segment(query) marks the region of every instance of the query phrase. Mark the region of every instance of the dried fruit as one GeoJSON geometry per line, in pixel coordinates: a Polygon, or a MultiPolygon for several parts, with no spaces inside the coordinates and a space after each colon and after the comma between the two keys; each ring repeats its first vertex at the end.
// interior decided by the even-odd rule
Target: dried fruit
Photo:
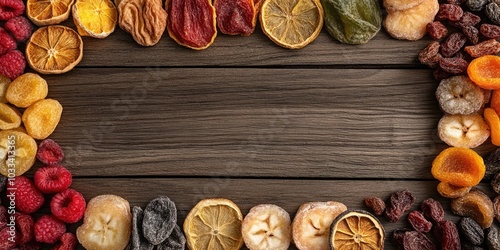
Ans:
{"type": "Polygon", "coordinates": [[[467,38],[464,33],[458,32],[456,32],[452,34],[441,44],[440,50],[441,54],[445,57],[450,57],[459,52],[461,48],[466,44],[467,38]]]}
{"type": "Polygon", "coordinates": [[[128,244],[131,233],[131,228],[132,216],[130,212],[130,204],[124,199],[115,195],[100,195],[91,199],[88,203],[84,216],[83,225],[77,228],[76,234],[78,240],[83,247],[87,249],[103,250],[124,249],[128,244]]]}
{"type": "Polygon", "coordinates": [[[56,166],[48,166],[40,168],[35,172],[34,179],[35,184],[39,188],[41,192],[46,193],[56,193],[64,191],[69,188],[72,182],[72,176],[70,172],[62,166],[56,166]]]}
{"type": "MultiPolygon", "coordinates": [[[[139,44],[143,46],[152,46],[158,43],[165,30],[167,23],[167,12],[163,9],[161,0],[154,0],[150,1],[142,0],[123,0],[117,5],[118,9],[119,25],[122,29],[131,34],[134,40],[139,44]]],[[[180,18],[185,18],[182,14],[180,18]]],[[[192,14],[194,18],[196,15],[192,14]]]]}
{"type": "MultiPolygon", "coordinates": [[[[488,138],[490,134],[489,128],[481,115],[477,114],[471,115],[446,115],[441,118],[438,124],[438,134],[441,140],[450,146],[468,148],[474,148],[484,143],[488,138]]],[[[469,185],[457,185],[460,186],[471,186],[469,185]]]]}
{"type": "Polygon", "coordinates": [[[26,73],[13,80],[6,92],[6,97],[7,101],[16,106],[22,108],[26,108],[28,107],[37,101],[44,99],[48,93],[48,87],[47,83],[40,75],[33,73],[26,73]]]}
{"type": "Polygon", "coordinates": [[[5,21],[21,15],[24,13],[25,7],[25,6],[22,0],[0,0],[0,20],[1,20],[5,21]]]}
{"type": "Polygon", "coordinates": [[[4,26],[6,30],[8,30],[14,37],[18,42],[23,42],[27,40],[31,35],[33,30],[33,28],[31,24],[28,19],[23,16],[19,16],[11,19],[6,22],[4,26]]]}
{"type": "Polygon", "coordinates": [[[216,25],[216,13],[211,0],[168,0],[166,4],[167,14],[167,29],[170,36],[173,39],[179,44],[195,50],[200,50],[208,48],[214,41],[217,34],[216,25]],[[189,15],[196,18],[188,18],[182,13],[193,13],[189,15]]]}
{"type": "Polygon", "coordinates": [[[462,250],[485,250],[481,247],[472,245],[471,243],[466,242],[462,242],[461,249],[462,250]]]}
{"type": "Polygon", "coordinates": [[[299,250],[321,250],[330,248],[328,238],[330,234],[330,227],[337,216],[348,209],[343,203],[332,201],[326,202],[310,202],[301,205],[298,210],[292,223],[292,233],[293,241],[299,250]]]}
{"type": "Polygon", "coordinates": [[[110,35],[114,31],[117,21],[118,15],[116,8],[111,0],[76,0],[76,1],[72,8],[73,19],[78,31],[81,36],[89,36],[97,38],[104,38],[110,35]]]}
{"type": "Polygon", "coordinates": [[[164,242],[157,246],[156,250],[184,250],[186,242],[186,239],[182,231],[178,225],[175,225],[174,229],[168,238],[164,242]]]}
{"type": "Polygon", "coordinates": [[[63,109],[61,105],[57,100],[51,99],[45,99],[36,102],[32,105],[27,108],[23,114],[22,120],[29,135],[36,139],[43,139],[47,138],[51,134],[52,134],[59,122],[63,109]]]}
{"type": "Polygon", "coordinates": [[[471,10],[477,12],[482,11],[486,4],[487,4],[487,0],[467,0],[466,2],[466,6],[471,10]]]}
{"type": "Polygon", "coordinates": [[[368,197],[363,201],[365,201],[365,205],[372,210],[375,215],[379,216],[383,214],[386,208],[386,204],[385,203],[381,198],[377,197],[368,197]]]}
{"type": "Polygon", "coordinates": [[[44,197],[42,193],[38,190],[34,184],[29,178],[22,176],[17,176],[16,178],[8,182],[7,185],[8,194],[14,195],[16,198],[16,210],[26,214],[30,214],[36,212],[43,205],[44,201],[44,197]]]}
{"type": "Polygon", "coordinates": [[[436,223],[440,222],[444,220],[444,210],[441,203],[431,198],[428,198],[422,202],[420,207],[423,212],[424,216],[430,219],[434,222],[436,223]]]}
{"type": "Polygon", "coordinates": [[[481,20],[481,17],[478,16],[470,12],[466,11],[465,11],[462,16],[462,18],[458,21],[453,21],[449,22],[451,25],[459,28],[463,28],[469,26],[474,26],[478,24],[481,20]]]}
{"type": "Polygon", "coordinates": [[[234,35],[243,35],[247,36],[253,33],[256,23],[256,12],[253,0],[214,0],[213,4],[216,11],[216,15],[217,25],[219,29],[223,34],[234,35]]]}
{"type": "Polygon", "coordinates": [[[6,92],[8,88],[10,85],[11,81],[8,77],[0,75],[0,103],[7,103],[6,96],[6,92]]]}
{"type": "Polygon", "coordinates": [[[485,171],[485,166],[482,157],[480,156],[474,151],[470,149],[464,148],[451,147],[444,150],[433,160],[431,172],[434,178],[452,185],[463,187],[475,186],[480,182],[484,175],[485,171]]]}
{"type": "Polygon", "coordinates": [[[131,236],[132,234],[131,241],[131,249],[138,249],[151,250],[155,247],[149,241],[144,238],[143,233],[143,226],[142,228],[143,220],[143,211],[140,207],[134,206],[132,209],[132,227],[131,236]]]}
{"type": "Polygon", "coordinates": [[[500,7],[499,3],[494,2],[490,2],[492,3],[487,4],[485,10],[486,16],[487,16],[489,20],[498,25],[500,25],[500,7]]]}
{"type": "Polygon", "coordinates": [[[483,23],[485,24],[481,24],[480,29],[480,33],[485,37],[493,39],[500,38],[500,26],[495,25],[491,24],[483,23]]]}
{"type": "Polygon", "coordinates": [[[243,240],[241,232],[241,225],[243,217],[238,206],[228,199],[205,199],[200,201],[189,213],[184,222],[183,227],[189,249],[240,249],[243,244],[243,240]]]}
{"type": "Polygon", "coordinates": [[[59,74],[64,73],[70,70],[80,62],[83,56],[83,42],[80,36],[72,29],[64,26],[54,25],[55,26],[42,27],[33,33],[26,46],[26,58],[31,68],[40,73],[45,74],[59,74]]]}
{"type": "Polygon", "coordinates": [[[34,234],[37,242],[44,243],[53,244],[57,242],[60,238],[66,231],[66,225],[61,221],[52,215],[44,215],[39,218],[36,222],[34,226],[34,234]]]}
{"type": "Polygon", "coordinates": [[[44,139],[39,145],[36,157],[40,161],[44,164],[47,165],[55,165],[61,163],[64,157],[64,152],[63,152],[61,147],[56,142],[51,139],[44,139]]]}
{"type": "Polygon", "coordinates": [[[478,246],[482,244],[484,240],[484,232],[480,225],[472,219],[468,217],[462,217],[458,223],[458,227],[461,234],[466,239],[471,243],[478,246]]]}
{"type": "Polygon", "coordinates": [[[0,103],[0,129],[3,130],[15,129],[21,125],[21,113],[14,108],[4,103],[0,103]]]}
{"type": "Polygon", "coordinates": [[[493,179],[496,173],[500,172],[500,148],[490,152],[490,153],[485,156],[484,160],[486,168],[485,177],[486,180],[490,180],[493,179]]]}
{"type": "Polygon", "coordinates": [[[6,76],[7,77],[11,79],[15,79],[21,75],[22,73],[23,75],[26,65],[26,60],[23,54],[23,53],[18,50],[12,50],[0,56],[0,75],[6,76]]]}
{"type": "Polygon", "coordinates": [[[30,169],[33,165],[35,161],[35,156],[37,148],[35,140],[31,137],[24,133],[16,131],[10,130],[0,131],[0,154],[1,158],[0,167],[0,174],[7,176],[11,176],[13,175],[18,176],[23,174],[30,169]],[[15,150],[11,150],[13,146],[15,146],[15,150]],[[9,158],[9,152],[11,156],[9,158]],[[13,153],[16,156],[12,156],[13,153]],[[14,163],[14,166],[11,164],[14,163]]]}
{"type": "Polygon", "coordinates": [[[437,187],[437,190],[440,195],[447,198],[458,198],[463,196],[468,193],[471,189],[473,187],[469,186],[463,187],[453,185],[446,182],[440,182],[437,187]]]}
{"type": "Polygon", "coordinates": [[[298,0],[292,1],[268,0],[263,2],[261,9],[260,20],[262,31],[274,42],[280,46],[291,49],[299,49],[304,47],[316,39],[320,32],[323,26],[324,11],[320,1],[314,0],[298,0]]]}
{"type": "Polygon", "coordinates": [[[0,55],[2,55],[8,52],[17,48],[17,44],[13,37],[11,35],[10,36],[6,30],[0,27],[0,55]]]}
{"type": "Polygon", "coordinates": [[[354,211],[346,211],[337,216],[331,225],[330,234],[330,238],[331,249],[383,249],[385,237],[385,232],[383,227],[376,217],[365,211],[361,210],[356,210],[354,211]]]}
{"type": "Polygon", "coordinates": [[[368,42],[378,33],[381,28],[382,22],[382,15],[379,3],[376,1],[359,0],[353,1],[331,0],[321,0],[321,3],[325,12],[325,22],[326,28],[329,34],[342,43],[353,44],[364,44],[368,42]]]}
{"type": "Polygon", "coordinates": [[[67,232],[68,233],[64,233],[60,238],[60,243],[51,249],[52,250],[72,250],[76,249],[77,241],[76,237],[73,233],[67,232]]]}
{"type": "Polygon", "coordinates": [[[427,32],[432,39],[437,40],[438,40],[444,37],[448,34],[448,30],[444,24],[439,21],[435,21],[427,24],[426,28],[427,32]]]}
{"type": "Polygon", "coordinates": [[[66,223],[75,223],[79,221],[83,216],[85,212],[86,205],[85,200],[82,194],[73,189],[68,189],[55,195],[50,202],[50,206],[52,214],[57,218],[62,221],[66,223]]]}
{"type": "Polygon", "coordinates": [[[425,232],[425,233],[430,231],[432,227],[432,223],[426,219],[425,218],[422,212],[418,211],[419,210],[414,210],[408,214],[408,220],[412,226],[415,230],[422,233],[425,232]]]}
{"type": "Polygon", "coordinates": [[[437,238],[441,245],[441,249],[454,250],[460,250],[461,248],[460,239],[457,227],[453,222],[446,220],[436,224],[434,228],[434,234],[436,238],[437,238]]]}
{"type": "Polygon", "coordinates": [[[491,185],[493,189],[496,193],[500,194],[500,172],[496,172],[498,173],[496,174],[491,182],[491,185]]]}
{"type": "Polygon", "coordinates": [[[473,26],[467,26],[463,28],[462,27],[462,31],[465,35],[470,44],[477,44],[479,41],[479,30],[473,26]]]}
{"type": "Polygon", "coordinates": [[[434,244],[423,234],[415,231],[408,231],[410,232],[405,232],[403,238],[403,244],[402,248],[406,250],[435,250],[436,248],[434,244]]]}
{"type": "Polygon", "coordinates": [[[404,249],[404,238],[406,233],[412,231],[412,232],[416,232],[417,231],[413,231],[407,228],[403,228],[399,229],[395,229],[392,234],[392,238],[391,239],[393,244],[399,249],[404,249]]]}
{"type": "Polygon", "coordinates": [[[472,46],[466,46],[464,50],[473,57],[475,58],[480,57],[487,55],[491,55],[496,54],[500,52],[500,43],[498,42],[494,39],[490,39],[477,44],[472,46]]]}
{"type": "Polygon", "coordinates": [[[28,17],[32,22],[38,26],[41,26],[58,24],[68,19],[74,0],[60,0],[56,1],[36,0],[27,0],[27,4],[26,13],[28,17]]]}
{"type": "Polygon", "coordinates": [[[290,244],[292,233],[290,216],[286,211],[277,205],[269,204],[262,204],[251,208],[249,212],[245,217],[242,223],[242,233],[245,244],[250,250],[262,250],[266,249],[287,250],[290,244]]]}
{"type": "Polygon", "coordinates": [[[462,74],[466,71],[468,66],[468,62],[465,60],[459,57],[454,57],[452,58],[444,58],[440,59],[439,63],[439,67],[444,71],[454,75],[462,74]]]}
{"type": "MultiPolygon", "coordinates": [[[[6,186],[7,181],[7,177],[2,175],[0,175],[0,193],[4,191],[6,186]]],[[[0,204],[0,228],[2,228],[2,207],[0,204]]]]}
{"type": "Polygon", "coordinates": [[[15,225],[18,230],[20,234],[20,238],[17,244],[21,246],[33,240],[34,238],[34,225],[35,223],[32,217],[29,215],[24,214],[17,212],[15,215],[15,225]]]}
{"type": "Polygon", "coordinates": [[[463,10],[462,9],[459,5],[451,4],[440,4],[438,13],[436,14],[435,19],[441,21],[449,20],[450,21],[459,21],[461,18],[463,14],[463,10]]]}
{"type": "Polygon", "coordinates": [[[494,217],[493,204],[489,197],[485,194],[477,189],[473,189],[467,194],[459,198],[453,199],[451,205],[452,210],[454,214],[465,217],[469,217],[476,221],[482,228],[488,228],[491,226],[494,217]]]}
{"type": "Polygon", "coordinates": [[[398,39],[411,40],[420,40],[426,33],[426,28],[428,23],[432,22],[439,9],[439,5],[437,0],[425,0],[420,4],[419,4],[414,7],[404,10],[391,12],[389,11],[387,16],[383,23],[386,30],[391,36],[398,39]]]}
{"type": "Polygon", "coordinates": [[[389,11],[399,11],[409,9],[421,4],[425,0],[384,0],[383,3],[384,7],[389,11]]]}
{"type": "Polygon", "coordinates": [[[143,213],[143,225],[142,225],[144,236],[148,241],[154,245],[158,245],[162,242],[165,241],[172,232],[177,222],[177,211],[174,203],[167,196],[163,196],[152,200],[146,207],[143,213]]]}
{"type": "Polygon", "coordinates": [[[493,225],[486,231],[488,232],[486,236],[486,244],[489,250],[499,250],[500,248],[500,230],[497,225],[493,225]]]}
{"type": "Polygon", "coordinates": [[[19,237],[20,237],[16,230],[14,230],[15,234],[14,232],[15,236],[14,241],[8,239],[12,237],[11,234],[11,230],[7,227],[2,228],[4,229],[0,229],[0,249],[14,249],[16,246],[18,240],[19,242],[19,237]]]}
{"type": "Polygon", "coordinates": [[[453,75],[447,72],[446,72],[439,68],[436,68],[433,73],[433,77],[434,79],[439,81],[452,77],[453,75]]]}
{"type": "Polygon", "coordinates": [[[474,59],[469,65],[467,71],[470,78],[473,81],[482,88],[487,89],[493,89],[500,88],[500,57],[493,55],[487,55],[474,59]]]}
{"type": "Polygon", "coordinates": [[[497,145],[495,146],[500,146],[500,119],[495,110],[494,110],[490,108],[486,108],[484,111],[484,117],[490,129],[491,139],[492,144],[497,145]]]}
{"type": "Polygon", "coordinates": [[[393,223],[398,221],[414,204],[415,198],[412,193],[408,190],[402,190],[393,193],[390,198],[389,202],[385,211],[385,216],[389,222],[393,223]]]}
{"type": "Polygon", "coordinates": [[[421,63],[426,65],[430,67],[431,68],[437,68],[442,57],[439,53],[440,44],[437,42],[432,42],[423,50],[419,53],[418,58],[421,63]]]}

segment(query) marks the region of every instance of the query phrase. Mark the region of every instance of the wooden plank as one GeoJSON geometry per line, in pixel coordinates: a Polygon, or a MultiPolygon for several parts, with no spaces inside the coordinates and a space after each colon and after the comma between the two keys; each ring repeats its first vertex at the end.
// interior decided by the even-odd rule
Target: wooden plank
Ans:
{"type": "Polygon", "coordinates": [[[436,125],[441,115],[433,93],[436,87],[427,70],[243,69],[181,69],[77,69],[63,76],[46,76],[50,87],[49,96],[58,99],[64,107],[61,123],[51,137],[62,145],[67,155],[66,165],[77,176],[231,176],[254,177],[363,178],[430,178],[430,165],[435,155],[445,147],[435,136],[436,125]]]}
{"type": "MultiPolygon", "coordinates": [[[[457,222],[458,217],[452,214],[449,205],[449,199],[444,199],[437,194],[436,189],[437,182],[431,181],[395,181],[387,180],[377,181],[327,180],[284,180],[262,179],[201,178],[89,178],[76,178],[72,187],[83,193],[87,201],[91,198],[101,194],[113,194],[121,196],[130,201],[131,206],[140,206],[144,208],[149,201],[159,196],[167,196],[176,203],[178,211],[178,222],[180,226],[190,210],[200,199],[220,197],[231,199],[239,206],[244,215],[255,205],[266,203],[271,203],[279,205],[289,212],[292,218],[301,204],[312,201],[325,201],[332,200],[342,202],[350,209],[367,209],[363,202],[365,197],[372,195],[387,199],[392,192],[408,188],[416,197],[416,201],[411,210],[418,209],[421,202],[427,198],[434,198],[441,202],[446,212],[445,218],[457,222]]],[[[403,219],[396,223],[389,223],[384,217],[379,217],[385,228],[388,238],[394,229],[411,226],[403,219]]],[[[481,185],[480,189],[486,192],[490,197],[494,197],[491,188],[487,185],[481,185]]],[[[385,250],[397,249],[387,240],[385,250]]]]}

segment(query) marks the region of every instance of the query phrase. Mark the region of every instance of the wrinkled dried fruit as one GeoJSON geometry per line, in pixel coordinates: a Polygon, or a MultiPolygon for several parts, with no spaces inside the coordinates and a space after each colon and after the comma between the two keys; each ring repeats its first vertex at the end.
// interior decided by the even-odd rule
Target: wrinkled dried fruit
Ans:
{"type": "Polygon", "coordinates": [[[500,222],[500,196],[498,196],[493,200],[494,212],[495,216],[497,221],[500,222]]]}
{"type": "Polygon", "coordinates": [[[436,20],[443,21],[449,20],[450,21],[459,21],[463,15],[463,11],[461,7],[457,5],[453,4],[440,4],[439,10],[435,18],[436,20]]]}
{"type": "Polygon", "coordinates": [[[495,39],[500,37],[500,26],[491,24],[487,24],[485,23],[480,25],[480,33],[484,36],[488,38],[495,39]]]}
{"type": "Polygon", "coordinates": [[[383,23],[386,30],[391,36],[397,39],[412,40],[420,40],[427,32],[426,28],[427,24],[433,21],[435,16],[439,9],[439,4],[437,0],[425,0],[421,3],[411,8],[399,11],[389,12],[383,23]]]}
{"type": "Polygon", "coordinates": [[[9,173],[18,176],[23,174],[30,169],[33,165],[35,161],[35,157],[37,149],[37,145],[34,139],[28,135],[24,133],[17,131],[10,130],[0,131],[0,157],[1,161],[0,166],[0,174],[5,176],[9,176],[9,173]],[[9,146],[11,150],[13,145],[16,149],[13,151],[15,156],[9,158],[9,146]],[[14,163],[14,166],[11,164],[14,163]]]}
{"type": "Polygon", "coordinates": [[[440,59],[439,64],[439,66],[443,71],[456,75],[464,73],[467,69],[468,65],[467,61],[459,57],[455,57],[451,58],[444,58],[440,59]]]}
{"type": "Polygon", "coordinates": [[[427,24],[426,28],[428,33],[432,39],[438,40],[444,37],[448,34],[448,30],[444,24],[439,21],[435,21],[427,24]]]}
{"type": "Polygon", "coordinates": [[[402,228],[400,229],[396,229],[393,231],[391,240],[394,245],[399,249],[403,249],[404,247],[404,239],[405,233],[413,231],[407,228],[402,228]]]}
{"type": "Polygon", "coordinates": [[[500,43],[494,39],[490,39],[477,44],[472,46],[466,46],[464,50],[470,55],[475,58],[481,57],[487,55],[491,55],[496,54],[500,52],[500,43]]]}
{"type": "Polygon", "coordinates": [[[498,172],[494,177],[492,181],[491,180],[491,185],[493,189],[496,193],[500,194],[500,172],[498,172]]]}
{"type": "Polygon", "coordinates": [[[382,215],[385,210],[386,206],[384,201],[381,198],[377,197],[368,197],[363,201],[365,201],[365,205],[372,210],[374,214],[378,216],[382,215]]]}
{"type": "Polygon", "coordinates": [[[212,1],[208,0],[167,0],[166,4],[167,12],[167,27],[169,35],[173,39],[179,44],[186,47],[197,50],[206,49],[213,43],[217,34],[216,25],[216,14],[215,9],[212,5],[212,1]],[[190,13],[190,15],[185,15],[185,13],[190,13]]]}
{"type": "Polygon", "coordinates": [[[289,249],[292,236],[291,220],[289,214],[282,208],[273,204],[262,204],[251,208],[249,212],[245,217],[242,223],[242,233],[245,244],[250,250],[262,250],[266,249],[283,250],[289,249]]]}
{"type": "Polygon", "coordinates": [[[144,211],[143,224],[143,230],[144,236],[148,241],[154,245],[158,245],[162,242],[166,240],[171,233],[175,226],[177,222],[177,211],[174,203],[167,196],[163,196],[152,200],[146,207],[144,211]]]}
{"type": "Polygon", "coordinates": [[[346,211],[337,216],[332,223],[330,230],[330,245],[332,250],[349,249],[383,249],[385,237],[385,232],[384,228],[380,222],[376,217],[365,211],[361,210],[352,210],[350,211],[346,211]]]}
{"type": "Polygon", "coordinates": [[[11,79],[5,76],[0,75],[0,103],[7,103],[6,94],[6,92],[11,83],[11,79]]]}
{"type": "Polygon", "coordinates": [[[446,220],[437,224],[434,228],[434,234],[436,238],[437,238],[441,245],[441,249],[454,250],[460,250],[461,245],[460,243],[460,239],[457,227],[453,222],[446,220]]]}
{"type": "Polygon", "coordinates": [[[452,147],[444,150],[433,160],[431,172],[434,178],[452,185],[463,187],[474,186],[478,184],[484,176],[485,168],[482,157],[472,150],[465,148],[452,147]]]}
{"type": "MultiPolygon", "coordinates": [[[[471,115],[446,115],[441,118],[438,124],[438,134],[441,140],[450,146],[468,148],[474,148],[484,143],[488,138],[490,134],[489,127],[481,115],[477,114],[471,115]]],[[[469,185],[459,185],[451,183],[451,184],[459,186],[471,186],[469,185]]]]}
{"type": "MultiPolygon", "coordinates": [[[[73,6],[72,11],[73,20],[78,32],[82,36],[89,36],[97,38],[104,38],[108,36],[113,32],[114,32],[118,17],[117,9],[111,0],[76,0],[73,6]]],[[[162,27],[166,27],[165,23],[163,23],[162,27]]],[[[162,11],[164,10],[160,7],[162,11]]]]}
{"type": "Polygon", "coordinates": [[[466,44],[467,38],[462,32],[456,32],[452,34],[441,44],[440,50],[441,54],[445,57],[450,57],[459,52],[461,48],[466,44]]]}
{"type": "Polygon", "coordinates": [[[21,114],[16,108],[12,107],[7,104],[3,103],[0,103],[0,129],[2,130],[6,130],[18,128],[21,124],[21,114]]]}
{"type": "Polygon", "coordinates": [[[412,206],[414,204],[415,198],[412,193],[408,190],[402,190],[393,193],[390,198],[389,202],[385,211],[385,216],[389,222],[393,223],[398,221],[412,206]]]}
{"type": "Polygon", "coordinates": [[[466,6],[471,10],[477,12],[481,11],[484,8],[488,1],[486,0],[467,0],[466,2],[466,6]]]}
{"type": "Polygon", "coordinates": [[[451,25],[459,28],[463,28],[469,26],[474,26],[480,22],[482,18],[470,12],[466,11],[465,11],[462,16],[462,17],[459,21],[449,22],[451,25]]]}
{"type": "Polygon", "coordinates": [[[494,217],[493,204],[490,198],[485,194],[477,189],[473,189],[467,194],[459,198],[453,199],[451,204],[452,212],[457,215],[465,217],[469,217],[476,221],[482,228],[487,228],[491,226],[494,217]]]}
{"type": "Polygon", "coordinates": [[[491,108],[486,108],[484,111],[484,117],[490,129],[491,141],[493,145],[500,146],[500,119],[496,111],[491,108]]]}
{"type": "Polygon", "coordinates": [[[143,226],[142,228],[143,220],[143,211],[140,207],[134,206],[132,209],[132,218],[131,245],[131,249],[140,250],[153,250],[154,246],[154,245],[144,238],[143,233],[143,226]]]}
{"type": "Polygon", "coordinates": [[[462,242],[461,249],[462,250],[485,250],[481,247],[472,245],[471,243],[467,242],[462,242]]]}
{"type": "Polygon", "coordinates": [[[468,193],[471,189],[473,187],[469,186],[463,187],[453,185],[446,182],[440,182],[437,187],[437,190],[440,195],[446,198],[458,198],[463,196],[468,193]]]}
{"type": "Polygon", "coordinates": [[[64,153],[62,150],[61,146],[51,139],[44,139],[39,145],[37,153],[37,159],[46,165],[55,165],[61,163],[64,158],[64,153]]]}
{"type": "Polygon", "coordinates": [[[20,233],[20,238],[18,243],[19,245],[23,245],[33,240],[34,238],[34,225],[35,223],[32,217],[29,215],[24,214],[17,212],[15,216],[15,223],[19,233],[20,233]]]}
{"type": "Polygon", "coordinates": [[[462,27],[462,31],[465,35],[470,44],[477,44],[479,41],[479,30],[473,26],[467,26],[463,28],[462,27]]]}
{"type": "Polygon", "coordinates": [[[445,113],[455,115],[461,114],[462,115],[468,115],[473,114],[479,111],[485,100],[484,91],[473,82],[466,76],[455,76],[441,81],[436,91],[436,96],[441,108],[445,113]]]}
{"type": "Polygon", "coordinates": [[[415,230],[422,233],[424,232],[426,233],[430,231],[432,227],[432,223],[425,218],[422,212],[418,211],[419,210],[414,210],[408,214],[408,220],[409,222],[415,230]]]}
{"type": "Polygon", "coordinates": [[[256,23],[256,12],[253,0],[214,0],[213,4],[216,10],[216,15],[217,25],[219,29],[223,34],[234,35],[243,35],[247,36],[253,33],[256,23]]]}
{"type": "Polygon", "coordinates": [[[143,46],[152,46],[157,44],[165,30],[167,22],[167,12],[163,9],[161,0],[121,0],[117,7],[118,7],[119,18],[118,23],[121,28],[132,35],[133,39],[139,44],[143,46]]]}
{"type": "Polygon", "coordinates": [[[403,243],[403,249],[406,250],[435,250],[436,248],[434,244],[423,234],[415,231],[409,231],[404,234],[403,243]]]}
{"type": "Polygon", "coordinates": [[[489,250],[500,250],[500,229],[498,226],[494,225],[492,225],[488,230],[487,228],[486,243],[486,244],[489,250]]]}
{"type": "Polygon", "coordinates": [[[186,242],[186,239],[182,231],[178,225],[175,225],[174,229],[170,235],[164,242],[157,246],[156,250],[184,250],[186,242]]]}
{"type": "Polygon", "coordinates": [[[459,233],[460,231],[461,235],[471,243],[478,246],[482,244],[484,240],[484,232],[480,225],[472,219],[468,217],[462,217],[458,223],[459,233]]]}
{"type": "MultiPolygon", "coordinates": [[[[4,191],[6,186],[7,181],[7,177],[3,175],[0,175],[0,193],[4,191]]],[[[2,207],[0,204],[0,230],[2,227],[2,207]]]]}
{"type": "Polygon", "coordinates": [[[75,0],[44,1],[34,0],[27,0],[26,6],[26,13],[28,17],[32,22],[38,26],[43,26],[57,24],[67,20],[71,12],[71,8],[75,0]]]}
{"type": "Polygon", "coordinates": [[[22,120],[27,131],[29,135],[36,139],[44,139],[51,135],[55,129],[58,124],[60,120],[63,108],[61,104],[57,100],[51,99],[44,99],[39,101],[38,101],[26,109],[22,116],[22,120]]]}
{"type": "Polygon", "coordinates": [[[495,2],[490,2],[492,3],[487,4],[485,10],[486,16],[487,16],[489,20],[498,25],[500,25],[500,6],[499,4],[495,2]]]}
{"type": "Polygon", "coordinates": [[[437,42],[432,42],[425,48],[419,53],[418,58],[420,62],[421,63],[426,65],[430,67],[431,68],[436,68],[439,66],[439,62],[442,57],[439,53],[440,44],[437,42]]]}
{"type": "Polygon", "coordinates": [[[440,222],[444,220],[444,210],[441,203],[431,198],[428,198],[422,202],[420,207],[423,212],[424,216],[430,219],[434,222],[440,222]]]}
{"type": "Polygon", "coordinates": [[[415,7],[425,1],[423,0],[383,0],[383,6],[389,11],[399,11],[409,9],[415,7]]]}
{"type": "Polygon", "coordinates": [[[434,70],[433,74],[433,78],[438,81],[439,81],[452,77],[453,75],[447,72],[446,72],[439,68],[438,68],[434,70]]]}
{"type": "MultiPolygon", "coordinates": [[[[468,67],[467,72],[471,80],[475,83],[480,87],[486,89],[495,89],[500,88],[500,57],[493,55],[486,55],[475,59],[470,63],[468,67]]],[[[491,39],[495,41],[497,40],[491,39]]]]}
{"type": "Polygon", "coordinates": [[[47,83],[40,75],[32,73],[25,73],[14,80],[10,85],[6,92],[6,97],[7,101],[16,106],[22,108],[26,108],[36,102],[36,101],[44,99],[48,93],[48,87],[47,83]]]}
{"type": "Polygon", "coordinates": [[[325,22],[326,28],[330,35],[342,43],[353,44],[364,44],[371,40],[378,32],[381,28],[382,22],[382,14],[379,3],[377,1],[365,0],[345,1],[341,0],[321,0],[325,14],[325,22]]]}
{"type": "Polygon", "coordinates": [[[485,177],[483,177],[487,180],[491,180],[494,178],[495,174],[500,172],[500,148],[490,152],[490,153],[485,156],[484,160],[486,168],[485,177]]]}

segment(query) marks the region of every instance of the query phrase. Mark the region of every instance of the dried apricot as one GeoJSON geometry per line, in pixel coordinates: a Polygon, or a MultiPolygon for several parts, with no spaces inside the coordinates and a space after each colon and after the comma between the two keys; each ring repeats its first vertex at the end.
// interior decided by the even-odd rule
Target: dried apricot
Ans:
{"type": "Polygon", "coordinates": [[[7,101],[19,108],[26,108],[36,102],[36,101],[44,99],[48,93],[48,87],[47,83],[40,75],[32,73],[25,73],[14,80],[10,85],[6,92],[6,97],[7,101]]]}
{"type": "Polygon", "coordinates": [[[15,129],[21,125],[21,114],[15,108],[8,105],[4,103],[0,103],[0,129],[3,130],[15,129]]]}
{"type": "Polygon", "coordinates": [[[490,133],[492,145],[493,144],[497,146],[500,146],[500,119],[496,111],[491,108],[486,108],[484,111],[484,117],[490,128],[490,133]]]}
{"type": "Polygon", "coordinates": [[[23,174],[31,168],[35,162],[37,149],[37,145],[34,139],[28,135],[18,131],[10,130],[0,131],[0,174],[7,176],[18,176],[23,174]]]}
{"type": "Polygon", "coordinates": [[[498,114],[500,114],[500,91],[494,90],[491,97],[490,104],[490,108],[494,109],[497,113],[498,114]]]}
{"type": "Polygon", "coordinates": [[[471,61],[467,69],[467,72],[471,80],[475,82],[479,87],[486,89],[500,89],[500,57],[495,55],[486,55],[477,58],[471,61]]]}
{"type": "Polygon", "coordinates": [[[447,198],[458,198],[463,196],[468,193],[471,189],[472,188],[471,186],[465,187],[461,187],[452,185],[446,182],[440,182],[437,187],[437,190],[440,195],[447,198]]]}
{"type": "Polygon", "coordinates": [[[474,151],[470,149],[464,148],[451,147],[444,150],[433,160],[431,172],[434,177],[442,182],[446,182],[455,186],[465,187],[477,185],[482,179],[485,173],[485,166],[482,157],[474,151]]]}
{"type": "Polygon", "coordinates": [[[61,104],[57,100],[49,99],[45,99],[37,102],[32,105],[26,109],[22,117],[23,122],[29,135],[36,139],[44,139],[48,137],[54,131],[60,120],[61,115],[63,108],[61,104]]]}
{"type": "Polygon", "coordinates": [[[10,78],[0,75],[0,101],[1,103],[5,103],[7,102],[6,97],[6,92],[8,88],[9,87],[11,82],[10,78]]]}
{"type": "Polygon", "coordinates": [[[457,215],[465,217],[469,217],[476,221],[483,229],[488,228],[492,225],[494,217],[494,211],[493,204],[490,198],[485,194],[477,189],[473,189],[467,194],[459,198],[453,199],[451,203],[451,208],[453,213],[457,215]]]}

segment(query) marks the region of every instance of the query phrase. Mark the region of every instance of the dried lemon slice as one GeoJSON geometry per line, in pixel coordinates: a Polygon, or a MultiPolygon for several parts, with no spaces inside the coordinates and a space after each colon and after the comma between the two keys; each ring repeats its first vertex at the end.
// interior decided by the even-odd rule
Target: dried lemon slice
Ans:
{"type": "Polygon", "coordinates": [[[35,24],[39,26],[51,25],[60,23],[68,19],[70,12],[72,6],[75,0],[28,0],[27,5],[26,12],[29,19],[35,24]]]}
{"type": "Polygon", "coordinates": [[[81,61],[83,54],[83,41],[76,31],[64,26],[57,25],[51,26],[43,27],[34,32],[29,41],[26,47],[26,59],[31,68],[42,74],[60,74],[69,71],[81,61]]]}
{"type": "Polygon", "coordinates": [[[237,205],[231,201],[226,199],[219,198],[217,199],[206,199],[199,202],[190,212],[184,222],[183,227],[189,249],[193,250],[198,249],[225,250],[240,249],[243,244],[241,229],[243,217],[241,212],[237,205]]]}
{"type": "Polygon", "coordinates": [[[365,211],[359,210],[350,211],[348,210],[336,217],[331,226],[330,242],[332,250],[339,249],[383,249],[384,244],[385,232],[383,227],[376,217],[365,211]]]}
{"type": "Polygon", "coordinates": [[[262,30],[270,39],[280,46],[291,49],[299,49],[304,47],[316,39],[322,29],[324,13],[321,3],[317,0],[290,0],[286,1],[278,0],[265,0],[262,4],[261,8],[260,19],[262,30]]]}
{"type": "Polygon", "coordinates": [[[117,10],[112,1],[108,0],[76,0],[72,10],[74,22],[77,28],[78,32],[81,36],[89,36],[97,38],[104,38],[110,35],[114,31],[118,17],[117,10]]]}

